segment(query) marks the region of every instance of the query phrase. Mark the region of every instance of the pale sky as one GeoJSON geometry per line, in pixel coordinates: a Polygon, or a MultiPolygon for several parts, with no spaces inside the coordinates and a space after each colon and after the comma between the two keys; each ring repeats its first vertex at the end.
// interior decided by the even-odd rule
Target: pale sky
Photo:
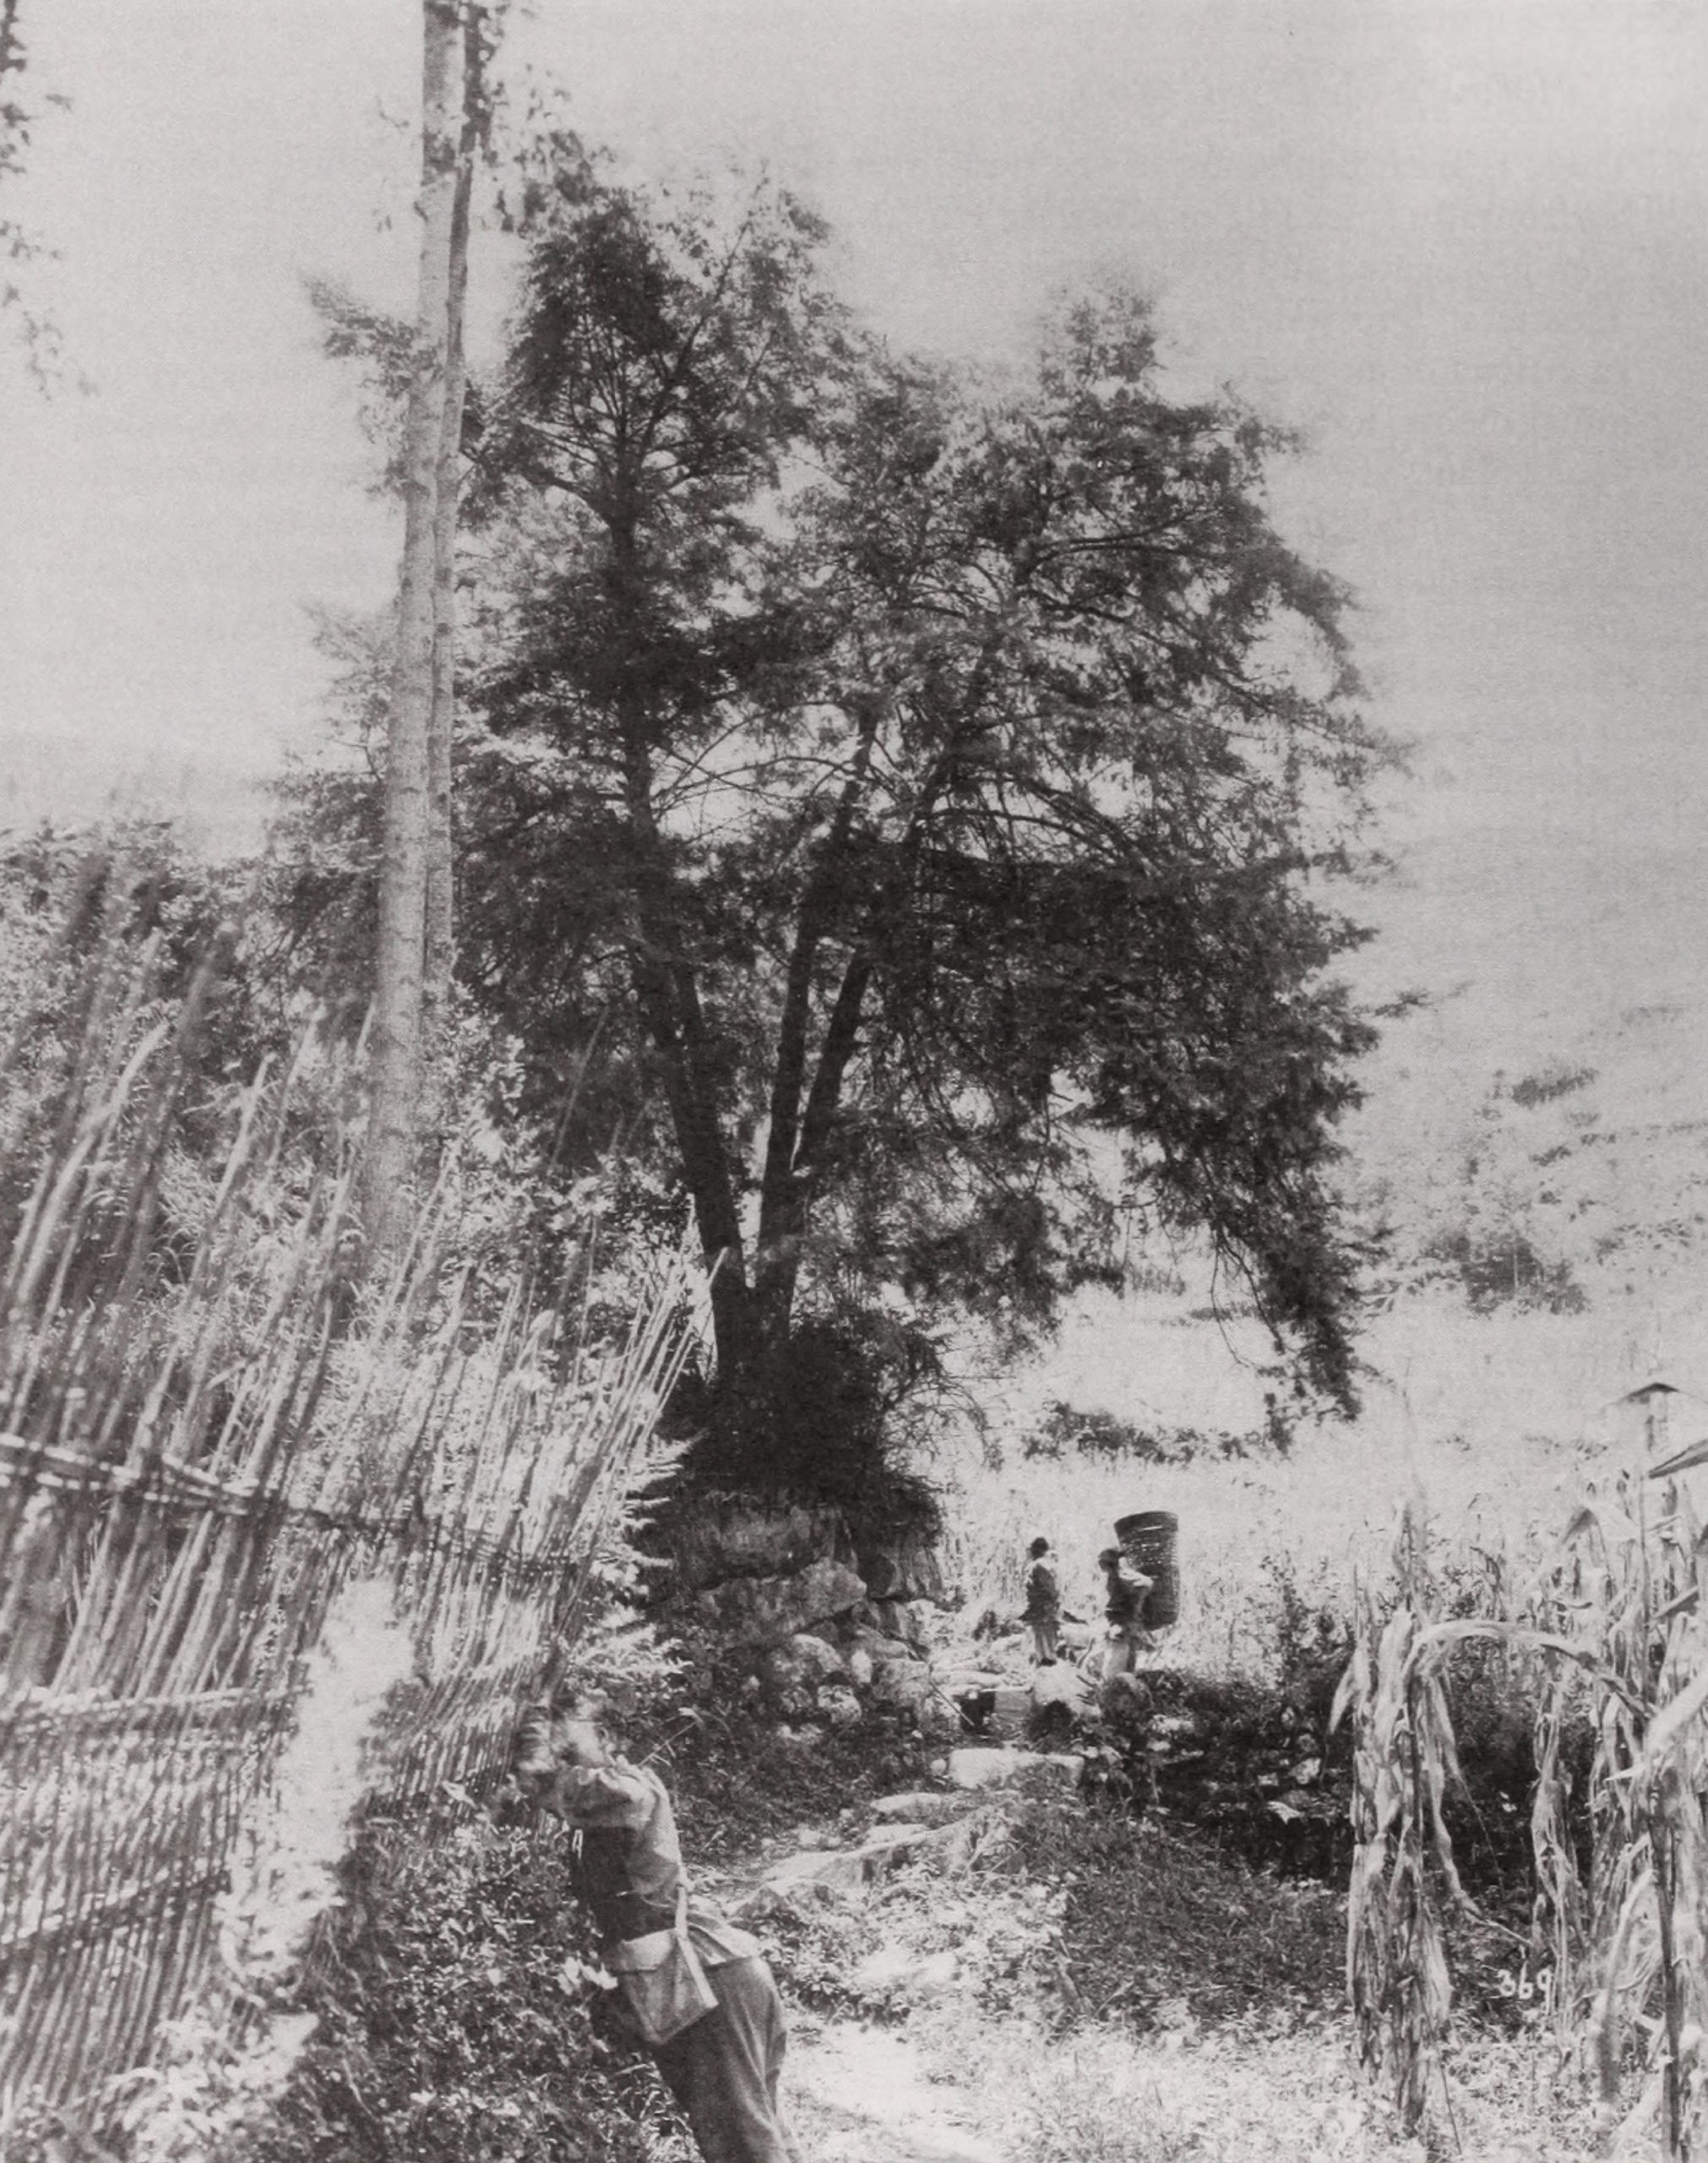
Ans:
{"type": "MultiPolygon", "coordinates": [[[[645,172],[759,157],[819,204],[839,233],[846,288],[896,340],[972,355],[1009,352],[1054,290],[1113,269],[1153,291],[1181,385],[1229,381],[1313,441],[1276,495],[1293,537],[1354,585],[1373,717],[1420,747],[1394,822],[1406,879],[1374,905],[1389,930],[1376,978],[1480,986],[1479,1012],[1525,1026],[1661,983],[1699,999],[1708,742],[1701,726],[1708,515],[1708,21],[1696,0],[821,0],[535,3],[514,23],[508,52],[565,86],[574,121],[645,172]]],[[[419,9],[410,0],[24,0],[35,83],[74,101],[41,123],[30,177],[11,204],[62,256],[31,278],[95,390],[41,400],[8,349],[0,372],[0,820],[94,809],[116,788],[220,826],[289,744],[312,739],[318,682],[307,607],[377,604],[395,572],[391,514],[368,499],[351,385],[318,356],[302,277],[326,272],[395,305],[409,296],[419,9]]]]}

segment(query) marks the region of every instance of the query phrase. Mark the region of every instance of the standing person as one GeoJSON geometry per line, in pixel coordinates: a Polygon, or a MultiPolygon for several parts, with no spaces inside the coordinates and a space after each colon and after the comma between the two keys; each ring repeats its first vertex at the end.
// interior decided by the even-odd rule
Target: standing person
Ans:
{"type": "Polygon", "coordinates": [[[777,2096],[787,2032],[779,1992],[757,1942],[689,1893],[672,1801],[658,1775],[614,1755],[601,1725],[597,1703],[583,1697],[559,1714],[541,1708],[525,1717],[512,1770],[524,1793],[574,1829],[576,1891],[600,1933],[603,1964],[617,1979],[625,2028],[649,2050],[688,2123],[704,2163],[800,2163],[777,2096]]]}
{"type": "Polygon", "coordinates": [[[1119,1548],[1111,1547],[1100,1553],[1097,1562],[1105,1573],[1107,1632],[1102,1674],[1104,1680],[1133,1672],[1139,1648],[1146,1642],[1142,1625],[1145,1603],[1154,1581],[1148,1575],[1129,1566],[1119,1548]]]}
{"type": "Polygon", "coordinates": [[[1030,1564],[1025,1582],[1025,1600],[1021,1620],[1030,1626],[1032,1642],[1031,1657],[1035,1664],[1053,1664],[1058,1657],[1061,1610],[1058,1577],[1049,1559],[1050,1549],[1047,1539],[1040,1536],[1031,1542],[1028,1551],[1030,1564]]]}

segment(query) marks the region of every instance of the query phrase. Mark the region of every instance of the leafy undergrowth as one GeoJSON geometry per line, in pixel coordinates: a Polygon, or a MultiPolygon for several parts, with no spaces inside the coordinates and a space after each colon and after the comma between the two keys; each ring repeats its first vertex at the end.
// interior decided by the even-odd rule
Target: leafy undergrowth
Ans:
{"type": "Polygon", "coordinates": [[[1067,1981],[1079,2009],[1097,2017],[1115,2008],[1143,2022],[1157,2006],[1183,2002],[1199,2020],[1223,2018],[1264,2006],[1303,2013],[1336,2003],[1343,1991],[1344,1903],[1326,1886],[1257,1870],[1194,1832],[1120,1812],[1035,1806],[1015,1823],[1009,1869],[1031,1882],[1063,1888],[1063,1948],[1067,1981]]]}
{"type": "MultiPolygon", "coordinates": [[[[899,1720],[889,1725],[871,1719],[846,1730],[830,1730],[810,1744],[781,1741],[772,1727],[748,1710],[683,1709],[629,1739],[630,1754],[656,1764],[673,1793],[686,1840],[701,1865],[720,1870],[736,1866],[800,1827],[835,1822],[846,1812],[858,1816],[879,1795],[924,1784],[930,1750],[899,1720]]],[[[729,1703],[727,1690],[709,1689],[699,1698],[700,1708],[729,1703]]]]}
{"type": "Polygon", "coordinates": [[[1344,1926],[1341,1904],[1328,1888],[1255,1870],[1194,1834],[1062,1799],[989,1805],[966,1867],[945,1874],[929,1863],[896,1870],[862,1892],[781,1905],[764,1925],[781,1979],[797,2000],[819,2012],[885,2019],[950,1991],[993,2014],[1022,2008],[1055,2028],[1115,2016],[1141,2030],[1183,2009],[1205,2024],[1248,2016],[1260,2008],[1291,2024],[1325,2015],[1342,1997],[1344,1926]]]}
{"type": "Polygon", "coordinates": [[[482,1818],[425,1840],[393,1826],[369,1829],[348,1872],[346,1904],[319,1934],[302,1997],[319,2023],[269,2123],[247,2152],[246,2163],[683,2163],[690,2155],[652,2068],[601,2038],[588,2000],[559,1981],[563,1964],[592,1954],[568,1890],[563,1839],[552,1829],[499,1828],[482,1818]]]}
{"type": "MultiPolygon", "coordinates": [[[[1007,2163],[1304,2163],[1307,2157],[1398,2163],[1424,2152],[1400,2140],[1353,2068],[1341,1996],[1343,1915],[1331,1889],[1251,1866],[1201,1832],[1061,1797],[993,1800],[956,1866],[918,1862],[857,1891],[780,1899],[757,1922],[806,2043],[816,2027],[846,2040],[866,2022],[897,2029],[922,2073],[952,2086],[955,2104],[1007,2163]]],[[[591,1953],[568,1895],[561,1834],[477,1821],[425,1841],[395,1826],[370,1831],[350,1874],[347,1905],[321,1936],[303,2000],[320,2024],[269,2123],[242,2152],[242,2163],[684,2163],[692,2152],[650,2065],[601,2040],[590,1997],[563,1984],[563,1966],[591,1953]]],[[[668,1767],[692,1857],[713,1882],[804,1823],[851,1842],[882,1787],[920,1784],[922,1746],[905,1735],[834,1736],[805,1752],[760,1730],[710,1738],[703,1723],[668,1767]]],[[[1551,2084],[1537,2029],[1503,2034],[1477,2021],[1455,2056],[1454,2118],[1466,2163],[1569,2162],[1592,2151],[1575,2084],[1551,2084]]]]}
{"type": "MultiPolygon", "coordinates": [[[[900,2024],[928,2073],[952,2087],[975,2128],[1011,2163],[1421,2163],[1425,2146],[1401,2137],[1380,2098],[1357,2073],[1343,1998],[1344,1914],[1331,1889],[1254,1868],[1198,1832],[1085,1808],[1067,1799],[998,1805],[961,1870],[909,1866],[861,1891],[780,1908],[765,1926],[774,1964],[808,2040],[817,2026],[843,2033],[849,2021],[900,2024]]],[[[1538,2020],[1503,2030],[1470,2017],[1448,2062],[1452,2089],[1439,2111],[1439,2149],[1477,2163],[1574,2163],[1600,2152],[1585,2089],[1559,2075],[1538,2020]]]]}

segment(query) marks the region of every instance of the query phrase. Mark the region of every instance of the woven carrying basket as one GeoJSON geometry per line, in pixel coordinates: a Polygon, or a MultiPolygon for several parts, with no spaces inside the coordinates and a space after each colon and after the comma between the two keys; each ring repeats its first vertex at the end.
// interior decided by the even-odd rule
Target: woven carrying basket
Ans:
{"type": "Polygon", "coordinates": [[[1152,1588],[1146,1599],[1142,1626],[1150,1631],[1171,1626],[1178,1620],[1179,1581],[1177,1557],[1178,1518],[1172,1512],[1152,1511],[1131,1513],[1117,1521],[1113,1529],[1123,1552],[1136,1568],[1152,1578],[1152,1588]]]}

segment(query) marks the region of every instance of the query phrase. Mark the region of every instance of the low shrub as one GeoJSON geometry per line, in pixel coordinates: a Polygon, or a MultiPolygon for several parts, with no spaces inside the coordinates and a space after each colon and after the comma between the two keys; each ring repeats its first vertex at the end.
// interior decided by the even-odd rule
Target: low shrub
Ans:
{"type": "Polygon", "coordinates": [[[1115,1808],[1089,1810],[1070,1803],[1033,1803],[1018,1819],[1004,1867],[1051,1892],[1061,1891],[1061,1972],[1068,2011],[1080,2017],[1120,2016],[1144,2026],[1155,2021],[1161,2007],[1183,2003],[1199,2020],[1227,2019],[1262,2006],[1300,2015],[1339,2004],[1343,1991],[1344,1901],[1326,1886],[1254,1868],[1211,1839],[1115,1808]]]}
{"type": "Polygon", "coordinates": [[[345,1904],[321,1926],[301,1997],[319,2023],[270,2119],[246,2152],[245,2163],[683,2163],[692,2153],[651,2065],[601,2038],[575,1974],[594,1951],[568,1887],[565,1840],[552,1827],[505,1829],[479,1819],[424,1839],[419,1828],[370,1824],[346,1868],[345,1904]]]}
{"type": "Polygon", "coordinates": [[[857,1813],[879,1795],[923,1784],[927,1752],[904,1715],[869,1716],[857,1727],[815,1732],[811,1741],[784,1736],[759,1711],[754,1696],[742,1694],[742,1680],[709,1658],[696,1662],[690,1654],[675,1692],[625,1724],[625,1754],[655,1764],[672,1790],[686,1845],[699,1861],[717,1870],[775,1841],[800,1826],[834,1824],[844,1812],[857,1813]]]}

